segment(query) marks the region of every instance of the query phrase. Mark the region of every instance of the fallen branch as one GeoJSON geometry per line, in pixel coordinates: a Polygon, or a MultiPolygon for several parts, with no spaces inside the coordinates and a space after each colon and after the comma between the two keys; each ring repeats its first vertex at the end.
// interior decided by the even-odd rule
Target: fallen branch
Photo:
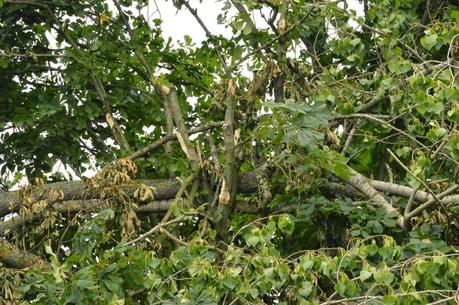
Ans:
{"type": "Polygon", "coordinates": [[[0,240],[0,262],[7,267],[10,268],[22,269],[27,268],[34,266],[42,266],[44,267],[48,265],[48,263],[38,256],[26,252],[21,250],[14,245],[5,240],[0,240]]]}
{"type": "MultiPolygon", "coordinates": [[[[52,208],[56,211],[62,214],[72,215],[81,211],[90,212],[99,212],[112,206],[108,200],[92,199],[90,200],[71,200],[61,203],[55,203],[52,208]]],[[[14,230],[31,223],[38,222],[45,218],[45,211],[42,213],[38,213],[34,214],[30,217],[24,217],[17,215],[4,222],[0,222],[0,236],[3,236],[14,230]]],[[[149,204],[142,205],[135,209],[136,213],[141,214],[162,213],[168,210],[171,206],[172,200],[164,200],[160,201],[154,201],[147,203],[149,204]]]]}
{"type": "MultiPolygon", "coordinates": [[[[383,181],[374,180],[370,180],[369,183],[377,190],[381,192],[385,192],[391,195],[395,195],[403,197],[409,198],[415,189],[410,187],[400,185],[383,181]]],[[[418,190],[414,196],[414,200],[421,202],[425,202],[436,199],[433,196],[427,192],[418,190]]],[[[440,201],[444,204],[450,204],[454,202],[459,201],[459,194],[454,195],[444,196],[440,201]]],[[[457,187],[455,187],[452,191],[456,191],[457,187]]],[[[452,193],[448,192],[448,195],[452,193]]],[[[440,197],[440,193],[437,197],[440,197]]]]}
{"type": "MultiPolygon", "coordinates": [[[[34,195],[36,200],[46,199],[51,189],[58,189],[63,191],[64,195],[62,201],[87,199],[85,200],[101,198],[99,192],[90,193],[84,181],[67,181],[47,184],[42,187],[36,188],[34,195]]],[[[176,179],[166,179],[144,180],[133,180],[133,183],[120,186],[127,196],[133,198],[134,191],[138,188],[139,184],[143,184],[154,188],[155,192],[154,196],[155,200],[166,200],[173,199],[181,186],[176,179]]],[[[0,192],[0,217],[13,213],[18,211],[21,203],[20,191],[13,191],[11,192],[0,192]]],[[[238,179],[240,184],[239,193],[251,193],[256,192],[258,187],[255,172],[243,173],[239,174],[238,179]]]]}
{"type": "Polygon", "coordinates": [[[370,183],[371,180],[368,179],[359,173],[351,169],[351,176],[347,180],[348,183],[370,198],[376,205],[382,207],[388,212],[395,213],[397,216],[397,223],[400,227],[404,228],[404,219],[402,215],[377,191],[370,183]]]}

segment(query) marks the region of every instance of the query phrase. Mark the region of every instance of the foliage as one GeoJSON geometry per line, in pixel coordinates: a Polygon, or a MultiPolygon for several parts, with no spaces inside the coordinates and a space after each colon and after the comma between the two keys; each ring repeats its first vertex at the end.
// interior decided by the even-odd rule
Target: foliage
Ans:
{"type": "Polygon", "coordinates": [[[338,297],[331,304],[339,304],[349,297],[356,301],[370,300],[379,304],[424,304],[442,298],[441,293],[447,294],[454,293],[459,279],[459,264],[443,241],[420,238],[413,233],[414,238],[403,246],[397,245],[393,238],[385,235],[361,240],[354,240],[347,249],[339,248],[324,248],[316,250],[304,250],[284,257],[273,243],[276,238],[288,237],[292,233],[293,223],[288,216],[271,217],[265,225],[250,224],[241,231],[243,245],[230,247],[224,252],[216,251],[198,238],[190,239],[188,245],[178,247],[166,258],[153,251],[125,247],[123,243],[112,249],[103,249],[97,241],[104,240],[104,224],[113,215],[113,211],[107,210],[98,214],[96,218],[80,227],[73,240],[75,253],[61,263],[51,260],[53,268],[46,272],[30,272],[25,276],[20,291],[25,295],[34,295],[36,304],[58,304],[77,303],[118,304],[124,302],[131,304],[140,299],[150,303],[175,304],[218,304],[219,300],[232,298],[242,303],[259,303],[263,299],[276,299],[282,304],[318,304],[327,300],[331,292],[338,297]],[[432,293],[438,290],[439,296],[432,293]]]}
{"type": "Polygon", "coordinates": [[[196,7],[206,8],[207,2],[180,0],[162,2],[192,15],[207,37],[198,42],[185,26],[182,37],[168,38],[163,29],[168,17],[154,12],[154,0],[49,0],[0,0],[0,235],[0,304],[435,304],[454,304],[458,302],[459,265],[458,261],[459,201],[457,181],[459,153],[459,81],[459,9],[455,1],[383,0],[335,1],[272,0],[225,0],[213,15],[226,34],[221,36],[196,7]]]}

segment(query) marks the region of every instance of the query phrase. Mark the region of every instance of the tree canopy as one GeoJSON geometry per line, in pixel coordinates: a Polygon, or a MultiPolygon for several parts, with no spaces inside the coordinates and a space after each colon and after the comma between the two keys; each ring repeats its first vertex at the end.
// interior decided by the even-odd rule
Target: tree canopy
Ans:
{"type": "Polygon", "coordinates": [[[459,9],[457,1],[419,0],[306,1],[302,0],[223,0],[217,12],[196,10],[207,1],[173,0],[167,3],[192,15],[206,37],[198,42],[183,23],[176,25],[184,30],[180,40],[166,38],[161,25],[170,17],[156,12],[154,0],[0,0],[0,304],[457,304],[459,300],[459,182],[459,80],[459,9]],[[229,33],[221,35],[209,23],[210,15],[229,33]]]}

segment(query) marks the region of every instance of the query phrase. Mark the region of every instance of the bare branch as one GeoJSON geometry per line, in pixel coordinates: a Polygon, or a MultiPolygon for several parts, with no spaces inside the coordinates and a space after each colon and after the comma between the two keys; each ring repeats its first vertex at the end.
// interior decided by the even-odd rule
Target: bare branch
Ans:
{"type": "Polygon", "coordinates": [[[404,228],[403,218],[397,210],[391,205],[387,201],[371,184],[369,180],[365,177],[359,173],[351,169],[351,176],[347,179],[348,183],[366,195],[378,206],[382,207],[388,212],[394,213],[399,216],[397,218],[397,223],[400,227],[404,228]]]}
{"type": "Polygon", "coordinates": [[[125,244],[127,246],[131,245],[144,239],[150,235],[151,235],[162,228],[169,225],[181,222],[184,218],[184,216],[179,216],[181,217],[178,217],[169,221],[163,222],[160,223],[145,233],[140,235],[140,236],[130,241],[125,244]]]}
{"type": "MultiPolygon", "coordinates": [[[[173,134],[164,137],[145,147],[133,153],[126,157],[127,158],[133,160],[146,155],[153,150],[164,145],[166,143],[177,138],[177,134],[173,134]]],[[[223,122],[214,122],[209,124],[198,127],[193,128],[189,130],[188,130],[187,134],[190,135],[202,132],[208,131],[208,130],[220,127],[223,125],[223,122]]]]}

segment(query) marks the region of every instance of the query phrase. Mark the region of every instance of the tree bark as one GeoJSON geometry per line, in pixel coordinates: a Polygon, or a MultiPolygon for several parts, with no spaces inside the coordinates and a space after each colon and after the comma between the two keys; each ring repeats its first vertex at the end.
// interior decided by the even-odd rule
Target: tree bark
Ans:
{"type": "MultiPolygon", "coordinates": [[[[91,194],[83,181],[71,181],[67,182],[60,182],[48,184],[35,190],[35,200],[47,199],[48,193],[52,188],[64,191],[64,197],[62,201],[76,200],[87,199],[85,200],[100,198],[98,193],[91,194]]],[[[155,191],[154,196],[154,200],[168,200],[174,198],[180,187],[179,182],[175,179],[139,180],[133,180],[134,183],[121,186],[127,196],[132,197],[139,184],[144,184],[148,186],[153,187],[155,191]]],[[[0,217],[18,211],[21,203],[20,191],[14,191],[10,192],[0,192],[0,217]]],[[[252,193],[257,191],[257,184],[256,175],[253,171],[248,173],[241,173],[238,178],[240,184],[239,193],[252,193]]]]}
{"type": "Polygon", "coordinates": [[[47,266],[48,263],[38,256],[23,251],[18,248],[12,244],[5,240],[0,240],[0,262],[7,267],[10,268],[22,269],[34,266],[47,266]]]}

